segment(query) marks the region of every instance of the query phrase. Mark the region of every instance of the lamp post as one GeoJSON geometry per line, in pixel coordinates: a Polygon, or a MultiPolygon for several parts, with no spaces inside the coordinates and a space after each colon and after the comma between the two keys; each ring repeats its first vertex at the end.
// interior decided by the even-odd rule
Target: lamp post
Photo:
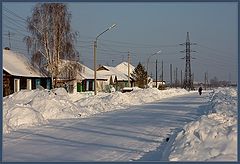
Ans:
{"type": "Polygon", "coordinates": [[[96,65],[96,55],[97,41],[98,37],[99,37],[106,32],[111,29],[115,27],[116,25],[117,24],[113,24],[112,26],[108,28],[104,31],[98,35],[97,36],[94,42],[94,95],[98,94],[97,93],[96,86],[97,81],[96,78],[96,68],[97,70],[96,65]]]}
{"type": "Polygon", "coordinates": [[[146,79],[147,77],[146,82],[148,85],[148,67],[149,61],[151,57],[157,54],[160,54],[161,52],[161,50],[159,50],[159,51],[154,53],[150,55],[149,56],[147,62],[147,76],[146,79]]]}

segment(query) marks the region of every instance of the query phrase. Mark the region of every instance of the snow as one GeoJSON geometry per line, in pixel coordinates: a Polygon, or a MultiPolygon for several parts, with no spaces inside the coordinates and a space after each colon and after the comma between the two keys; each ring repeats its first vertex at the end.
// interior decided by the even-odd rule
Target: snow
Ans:
{"type": "Polygon", "coordinates": [[[68,94],[64,88],[50,90],[39,90],[39,89],[28,91],[30,90],[22,90],[6,97],[3,100],[3,132],[8,133],[19,128],[27,127],[32,126],[48,123],[49,118],[50,119],[82,118],[89,117],[96,114],[116,110],[123,109],[129,106],[135,105],[139,105],[145,103],[152,102],[164,98],[189,93],[183,89],[173,89],[161,91],[155,88],[143,89],[138,88],[134,88],[134,91],[127,93],[116,92],[110,93],[99,93],[98,95],[94,96],[88,92],[87,94],[81,93],[68,94]]]}
{"type": "Polygon", "coordinates": [[[31,66],[30,62],[28,58],[22,54],[20,54],[10,50],[7,50],[3,49],[3,69],[9,73],[16,76],[34,77],[46,77],[38,71],[38,70],[31,66]]]}
{"type": "Polygon", "coordinates": [[[32,126],[48,123],[48,119],[76,118],[77,117],[78,109],[72,102],[69,98],[69,96],[64,88],[61,88],[50,91],[46,90],[39,90],[39,89],[28,91],[30,90],[22,90],[6,97],[4,97],[3,102],[3,132],[8,133],[19,128],[27,127],[32,126]]]}
{"type": "Polygon", "coordinates": [[[3,115],[4,153],[3,158],[8,161],[42,161],[43,159],[49,161],[118,161],[141,160],[159,160],[182,161],[237,161],[237,88],[222,88],[214,89],[212,92],[204,91],[200,97],[196,91],[188,92],[183,89],[175,89],[159,90],[155,88],[140,89],[134,87],[132,92],[120,93],[122,92],[102,93],[94,96],[91,92],[68,94],[63,87],[49,91],[36,89],[31,91],[23,90],[3,98],[3,115]],[[169,136],[169,142],[165,141],[169,136]],[[38,145],[38,149],[33,148],[38,145]]]}
{"type": "Polygon", "coordinates": [[[210,104],[208,113],[200,117],[199,119],[189,123],[183,127],[183,129],[177,136],[173,144],[169,160],[172,161],[237,161],[237,92],[236,88],[218,88],[213,91],[209,103],[210,104]]]}
{"type": "MultiPolygon", "coordinates": [[[[126,75],[127,75],[128,71],[128,63],[127,62],[123,62],[119,64],[115,67],[118,71],[119,71],[126,75]]],[[[134,71],[135,67],[133,65],[129,64],[129,66],[130,70],[129,68],[130,74],[134,71]]]]}
{"type": "Polygon", "coordinates": [[[81,77],[82,75],[84,79],[92,79],[94,75],[94,71],[86,66],[80,63],[79,63],[82,67],[81,73],[81,77]]]}
{"type": "MultiPolygon", "coordinates": [[[[181,128],[188,122],[194,120],[199,117],[198,106],[207,103],[205,97],[207,93],[200,97],[196,92],[191,92],[186,94],[182,94],[178,96],[170,97],[153,102],[139,105],[131,105],[126,108],[98,114],[87,118],[81,118],[59,119],[49,120],[49,123],[39,126],[21,129],[12,132],[4,135],[3,140],[3,161],[17,161],[22,162],[33,161],[66,162],[83,161],[129,161],[145,159],[146,155],[156,150],[161,145],[166,143],[165,139],[173,134],[181,128]]],[[[158,158],[152,158],[150,159],[162,160],[161,155],[158,155],[158,158]]],[[[175,90],[180,92],[182,90],[175,90]]]]}
{"type": "Polygon", "coordinates": [[[116,76],[119,81],[127,81],[128,79],[127,75],[124,73],[118,70],[117,68],[103,65],[104,66],[100,67],[97,71],[97,75],[98,74],[102,77],[104,77],[108,79],[111,75],[112,76],[114,81],[115,77],[116,76]]]}

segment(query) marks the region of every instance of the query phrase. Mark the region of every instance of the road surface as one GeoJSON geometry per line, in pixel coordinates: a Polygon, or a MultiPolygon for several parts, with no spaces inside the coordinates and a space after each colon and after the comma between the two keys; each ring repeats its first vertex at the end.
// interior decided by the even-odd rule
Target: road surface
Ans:
{"type": "Polygon", "coordinates": [[[208,94],[204,92],[201,97],[195,91],[191,93],[181,96],[164,99],[160,101],[139,106],[131,107],[127,109],[100,114],[89,118],[57,120],[50,120],[49,124],[31,128],[18,130],[9,134],[3,136],[3,161],[11,162],[15,161],[22,162],[34,162],[38,161],[45,162],[58,162],[62,161],[66,162],[83,161],[133,161],[137,160],[146,161],[158,161],[167,160],[170,147],[170,141],[166,142],[166,138],[171,137],[171,143],[177,133],[185,124],[198,118],[206,108],[208,99],[207,98],[208,94]]]}

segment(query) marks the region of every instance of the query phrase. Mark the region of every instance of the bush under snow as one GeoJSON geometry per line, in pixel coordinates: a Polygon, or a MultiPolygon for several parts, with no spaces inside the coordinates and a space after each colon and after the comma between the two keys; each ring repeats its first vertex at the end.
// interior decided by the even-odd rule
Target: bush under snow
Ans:
{"type": "Polygon", "coordinates": [[[219,88],[214,90],[212,94],[209,107],[210,109],[208,114],[201,117],[196,121],[191,122],[184,126],[182,131],[178,134],[173,144],[169,160],[172,161],[237,161],[237,88],[219,88]]]}

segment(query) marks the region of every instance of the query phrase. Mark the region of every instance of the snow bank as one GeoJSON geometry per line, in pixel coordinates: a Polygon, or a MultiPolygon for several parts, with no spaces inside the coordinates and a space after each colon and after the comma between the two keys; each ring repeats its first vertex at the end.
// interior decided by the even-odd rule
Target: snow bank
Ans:
{"type": "Polygon", "coordinates": [[[90,93],[85,94],[81,93],[68,94],[63,87],[49,91],[47,90],[42,90],[38,89],[29,91],[27,90],[22,90],[18,92],[3,98],[3,133],[8,133],[19,128],[24,128],[26,127],[39,125],[47,123],[49,119],[62,119],[69,118],[88,117],[95,114],[115,110],[122,109],[132,105],[139,105],[145,103],[151,102],[165,98],[169,97],[189,93],[183,89],[173,89],[165,90],[161,91],[155,88],[142,89],[136,88],[131,92],[123,93],[119,92],[109,93],[99,93],[98,95],[94,96],[90,93]]]}
{"type": "Polygon", "coordinates": [[[237,161],[237,88],[218,88],[211,93],[210,110],[208,114],[201,117],[196,121],[191,122],[183,127],[183,129],[177,136],[173,144],[169,158],[170,161],[237,161]]]}
{"type": "Polygon", "coordinates": [[[71,101],[67,93],[64,88],[60,88],[55,90],[50,91],[46,90],[40,90],[38,89],[29,91],[27,90],[22,90],[7,97],[4,97],[3,102],[3,132],[6,133],[16,129],[43,124],[48,122],[48,119],[53,119],[70,118],[77,117],[78,109],[71,101]]]}
{"type": "Polygon", "coordinates": [[[135,89],[131,92],[122,93],[120,92],[114,92],[110,94],[108,93],[101,93],[95,96],[83,98],[78,101],[77,100],[75,104],[79,107],[80,112],[82,115],[82,117],[88,117],[88,116],[103,112],[111,111],[120,109],[125,108],[132,105],[139,105],[159,100],[163,98],[164,98],[190,93],[183,89],[176,89],[162,90],[162,91],[155,88],[142,89],[138,88],[133,88],[135,89]]]}

